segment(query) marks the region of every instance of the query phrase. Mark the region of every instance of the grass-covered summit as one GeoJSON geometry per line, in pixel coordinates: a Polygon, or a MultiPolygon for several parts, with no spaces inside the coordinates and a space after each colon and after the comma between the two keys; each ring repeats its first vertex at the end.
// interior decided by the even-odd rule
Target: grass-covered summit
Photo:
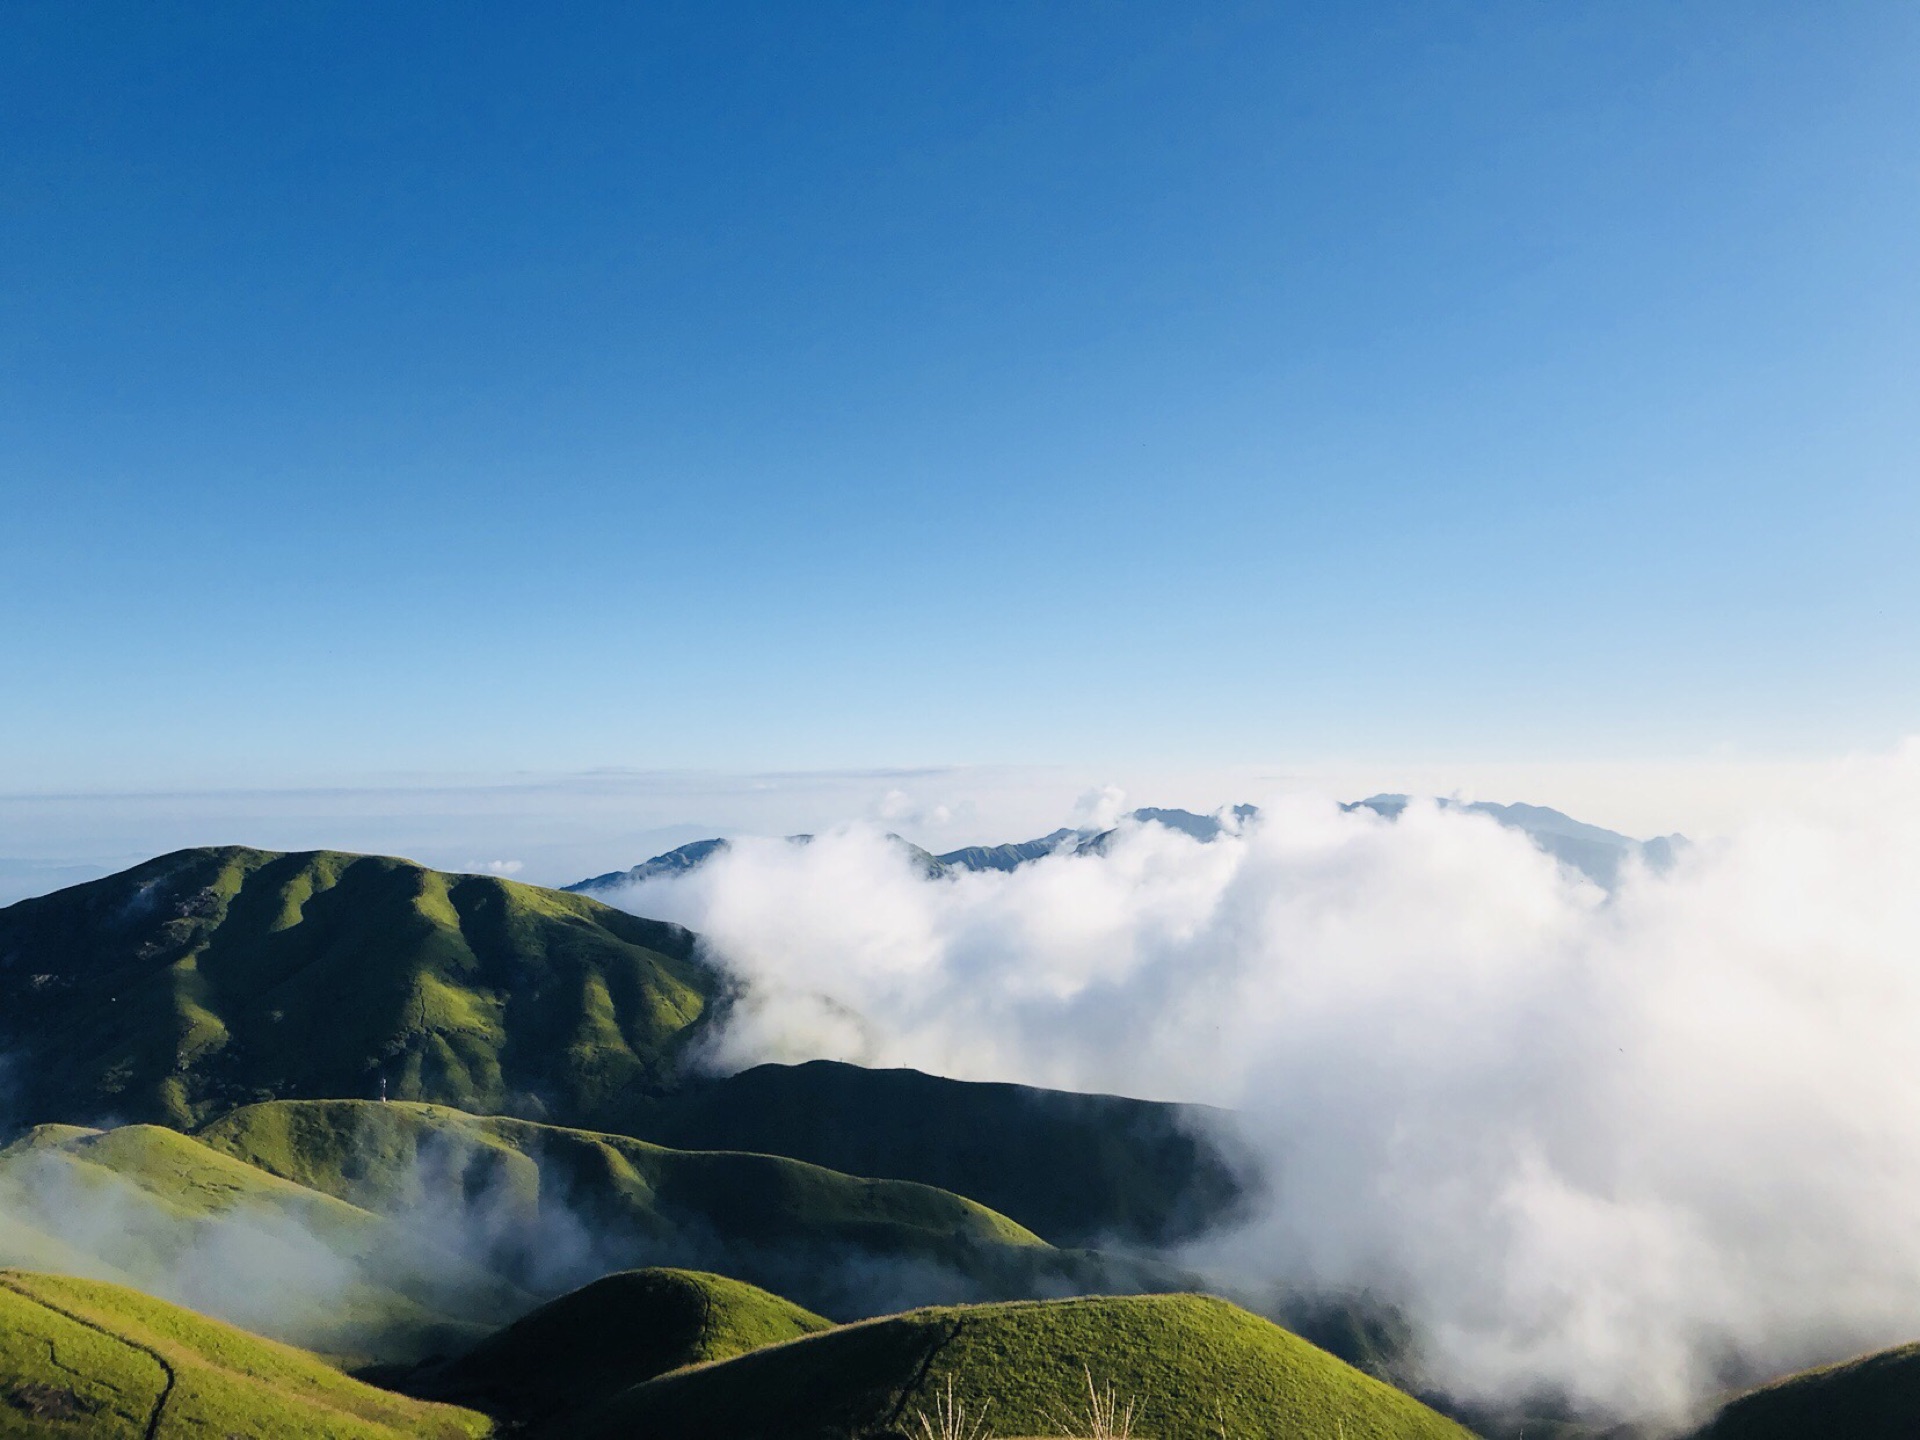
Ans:
{"type": "Polygon", "coordinates": [[[0,1440],[192,1440],[220,1436],[325,1437],[329,1440],[460,1440],[492,1434],[493,1422],[478,1413],[390,1394],[350,1379],[305,1353],[254,1336],[115,1284],[0,1269],[0,1440]]]}
{"type": "Polygon", "coordinates": [[[627,915],[589,899],[491,877],[440,873],[403,860],[323,851],[287,854],[227,846],[173,852],[129,871],[0,909],[0,1043],[15,1051],[20,1107],[30,1120],[92,1123],[104,1116],[190,1126],[237,1104],[282,1096],[376,1096],[384,1080],[390,1094],[491,1112],[515,1110],[578,1122],[601,1121],[672,1078],[678,1051],[706,1015],[717,987],[684,929],[627,915]]]}
{"type": "Polygon", "coordinates": [[[1292,1436],[1352,1440],[1465,1440],[1469,1433],[1419,1402],[1264,1320],[1219,1299],[1196,1295],[1160,1295],[935,1308],[852,1325],[649,1380],[612,1399],[572,1431],[588,1440],[644,1435],[653,1440],[846,1440],[887,1434],[919,1435],[949,1401],[1000,1436],[1093,1435],[1089,1390],[1132,1410],[1133,1434],[1164,1440],[1226,1436],[1292,1436]]]}
{"type": "Polygon", "coordinates": [[[613,1273],[537,1309],[479,1343],[468,1353],[422,1379],[430,1394],[547,1430],[570,1425],[580,1416],[630,1386],[683,1367],[725,1359],[831,1328],[830,1322],[768,1291],[716,1274],[676,1269],[653,1268],[613,1273]]]}

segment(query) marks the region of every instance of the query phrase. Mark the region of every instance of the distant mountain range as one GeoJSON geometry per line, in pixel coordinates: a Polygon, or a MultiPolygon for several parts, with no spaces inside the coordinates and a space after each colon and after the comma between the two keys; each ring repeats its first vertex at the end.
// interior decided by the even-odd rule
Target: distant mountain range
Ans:
{"type": "MultiPolygon", "coordinates": [[[[1678,833],[1644,841],[1580,821],[1547,806],[1439,800],[1441,807],[1487,815],[1501,825],[1524,832],[1541,849],[1606,889],[1614,888],[1628,859],[1636,859],[1656,870],[1666,870],[1688,842],[1678,833]]],[[[1117,831],[1112,828],[1062,828],[1035,839],[989,846],[971,846],[936,855],[898,836],[892,836],[929,879],[945,878],[960,872],[1011,871],[1052,854],[1100,854],[1117,831]]],[[[723,837],[691,842],[621,871],[609,872],[562,887],[569,892],[602,897],[631,885],[691,872],[730,847],[723,837]]],[[[1142,807],[1126,817],[1137,824],[1157,824],[1209,844],[1228,828],[1260,816],[1258,806],[1243,804],[1212,815],[1175,808],[1142,807]]],[[[1346,810],[1368,809],[1390,820],[1398,818],[1412,798],[1403,794],[1380,794],[1342,806],[1346,810]]],[[[809,843],[811,834],[786,837],[794,844],[809,843]]]]}

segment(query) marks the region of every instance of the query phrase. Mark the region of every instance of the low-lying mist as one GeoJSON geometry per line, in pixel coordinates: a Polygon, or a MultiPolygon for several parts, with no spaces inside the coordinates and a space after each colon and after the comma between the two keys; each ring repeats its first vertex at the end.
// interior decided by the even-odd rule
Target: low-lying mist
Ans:
{"type": "Polygon", "coordinates": [[[1558,865],[1518,833],[1477,815],[1415,803],[1396,821],[1299,797],[1268,802],[1260,819],[1207,844],[1156,825],[1123,825],[1102,854],[1057,855],[1016,870],[924,880],[896,841],[849,827],[803,846],[742,840],[701,869],[625,891],[620,904],[693,927],[745,992],[707,1058],[717,1067],[818,1057],[1235,1107],[1270,1166],[1273,1202],[1255,1221],[1186,1258],[1317,1290],[1368,1290],[1403,1305],[1420,1333],[1431,1381],[1462,1397],[1497,1399],[1550,1390],[1597,1411],[1674,1422],[1726,1384],[1920,1334],[1920,745],[1849,769],[1822,805],[1780,812],[1689,851],[1666,875],[1630,868],[1611,894],[1558,865]]]}

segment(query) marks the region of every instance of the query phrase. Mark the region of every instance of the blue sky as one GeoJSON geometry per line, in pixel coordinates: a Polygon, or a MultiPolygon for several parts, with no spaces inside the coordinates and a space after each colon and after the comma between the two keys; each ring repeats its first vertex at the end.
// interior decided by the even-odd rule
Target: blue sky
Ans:
{"type": "Polygon", "coordinates": [[[0,793],[341,785],[387,776],[943,765],[1231,766],[1377,755],[1474,762],[1820,755],[1893,744],[1920,702],[1920,404],[1920,11],[1909,5],[902,5],[14,6],[0,20],[0,674],[0,793]]]}

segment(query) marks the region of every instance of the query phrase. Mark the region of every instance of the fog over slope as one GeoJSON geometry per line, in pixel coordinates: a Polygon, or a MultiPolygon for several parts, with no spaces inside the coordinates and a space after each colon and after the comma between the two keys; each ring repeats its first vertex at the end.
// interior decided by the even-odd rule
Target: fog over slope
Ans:
{"type": "Polygon", "coordinates": [[[1920,1335],[1920,1072],[1911,1063],[1920,997],[1920,744],[1851,767],[1830,795],[1678,854],[1663,873],[1629,861],[1611,894],[1485,814],[1415,800],[1396,816],[1288,797],[1209,844],[1156,824],[1124,823],[1104,848],[926,884],[898,845],[872,829],[844,828],[804,846],[741,839],[697,869],[644,882],[614,898],[636,912],[689,924],[747,990],[709,1057],[716,1066],[816,1057],[1233,1106],[1244,1111],[1277,1177],[1271,1212],[1201,1256],[1316,1285],[1370,1286],[1407,1303],[1425,1335],[1434,1379],[1460,1393],[1499,1396],[1547,1386],[1592,1403],[1674,1418],[1723,1381],[1920,1335]]]}

